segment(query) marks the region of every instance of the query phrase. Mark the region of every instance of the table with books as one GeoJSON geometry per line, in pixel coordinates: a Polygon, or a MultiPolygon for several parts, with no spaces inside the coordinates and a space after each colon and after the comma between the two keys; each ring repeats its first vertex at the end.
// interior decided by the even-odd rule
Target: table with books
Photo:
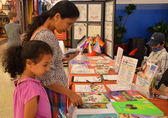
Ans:
{"type": "MultiPolygon", "coordinates": [[[[156,118],[162,116],[168,115],[168,101],[155,98],[150,99],[143,94],[143,95],[138,91],[133,89],[136,85],[135,83],[130,85],[128,82],[132,81],[137,78],[134,76],[135,70],[132,69],[136,66],[134,63],[138,63],[135,60],[127,61],[131,58],[124,57],[120,66],[120,71],[116,72],[115,61],[105,55],[93,56],[80,55],[80,56],[74,59],[69,62],[69,84],[71,89],[81,95],[84,103],[82,106],[76,107],[71,111],[71,117],[76,118],[118,118],[118,117],[123,118],[156,118]],[[120,78],[124,79],[128,76],[133,79],[123,80],[118,79],[120,78]],[[134,72],[128,74],[129,70],[133,70],[134,72]],[[121,68],[126,69],[124,72],[121,68]],[[128,67],[125,65],[128,64],[128,67]]],[[[139,81],[139,77],[138,79],[137,81],[139,81]]]]}

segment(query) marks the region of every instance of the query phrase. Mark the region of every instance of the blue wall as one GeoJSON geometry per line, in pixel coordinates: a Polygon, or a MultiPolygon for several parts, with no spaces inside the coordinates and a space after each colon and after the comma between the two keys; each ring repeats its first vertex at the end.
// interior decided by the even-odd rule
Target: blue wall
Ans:
{"type": "MultiPolygon", "coordinates": [[[[150,38],[151,34],[151,33],[146,30],[149,27],[154,26],[154,25],[162,20],[164,20],[168,25],[168,4],[138,4],[137,6],[136,4],[136,9],[128,18],[126,25],[127,32],[124,36],[123,42],[127,42],[129,38],[144,38],[148,40],[150,38]]],[[[116,9],[116,19],[117,17],[117,16],[122,15],[122,16],[125,15],[124,9],[126,5],[121,4],[117,4],[116,9]]]]}

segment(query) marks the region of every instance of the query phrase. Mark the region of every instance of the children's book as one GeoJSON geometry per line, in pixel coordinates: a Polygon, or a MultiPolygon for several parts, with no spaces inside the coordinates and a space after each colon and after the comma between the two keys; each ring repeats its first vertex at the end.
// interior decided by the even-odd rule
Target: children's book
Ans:
{"type": "Polygon", "coordinates": [[[128,114],[119,114],[119,118],[168,118],[168,116],[160,116],[146,115],[142,115],[128,114]]]}
{"type": "Polygon", "coordinates": [[[104,93],[79,93],[81,96],[84,104],[85,103],[109,103],[109,99],[107,97],[104,93]]]}
{"type": "Polygon", "coordinates": [[[91,83],[102,82],[102,78],[99,76],[73,76],[73,82],[78,83],[82,82],[85,83],[91,83]]]}
{"type": "Polygon", "coordinates": [[[118,91],[109,91],[108,94],[110,97],[116,101],[146,101],[148,100],[141,95],[135,91],[133,90],[120,90],[118,91]]]}
{"type": "Polygon", "coordinates": [[[114,108],[113,108],[111,104],[87,104],[85,105],[84,103],[84,109],[83,107],[81,108],[75,107],[75,108],[72,114],[72,118],[117,118],[117,113],[114,108]]]}
{"type": "Polygon", "coordinates": [[[134,114],[137,115],[148,115],[159,116],[163,116],[163,112],[150,102],[148,101],[125,101],[123,102],[112,102],[113,107],[115,108],[118,113],[134,114]]]}
{"type": "Polygon", "coordinates": [[[92,84],[88,85],[84,85],[80,84],[82,85],[76,84],[75,87],[75,92],[106,92],[105,86],[103,85],[98,85],[92,84]]]}
{"type": "Polygon", "coordinates": [[[152,83],[154,79],[154,77],[157,71],[158,67],[159,66],[153,65],[155,64],[149,63],[148,62],[144,64],[143,67],[142,71],[137,73],[136,84],[136,90],[148,98],[151,98],[152,96],[151,90],[152,86],[152,83]]]}

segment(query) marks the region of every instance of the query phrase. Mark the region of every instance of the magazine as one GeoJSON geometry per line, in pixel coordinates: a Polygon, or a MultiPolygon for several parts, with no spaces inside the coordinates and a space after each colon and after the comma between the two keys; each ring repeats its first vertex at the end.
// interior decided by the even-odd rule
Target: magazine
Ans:
{"type": "Polygon", "coordinates": [[[151,90],[153,86],[152,84],[154,79],[154,77],[157,71],[158,68],[159,67],[151,63],[146,62],[148,63],[145,63],[145,65],[143,65],[143,69],[142,71],[137,73],[137,76],[135,86],[136,88],[135,89],[142,94],[148,98],[151,98],[153,96],[151,90]]]}

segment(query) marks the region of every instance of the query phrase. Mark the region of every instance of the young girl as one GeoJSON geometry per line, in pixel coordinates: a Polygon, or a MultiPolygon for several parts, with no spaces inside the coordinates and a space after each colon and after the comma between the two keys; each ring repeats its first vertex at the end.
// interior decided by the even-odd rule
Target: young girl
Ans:
{"type": "Polygon", "coordinates": [[[50,70],[50,61],[51,63],[53,53],[49,45],[44,42],[35,40],[27,42],[23,47],[22,45],[9,47],[6,52],[3,61],[3,65],[5,68],[5,72],[8,72],[12,78],[19,78],[15,81],[15,85],[16,87],[14,93],[14,118],[51,118],[51,115],[50,106],[47,94],[45,90],[42,86],[40,82],[41,81],[33,78],[40,77],[50,70]]]}

